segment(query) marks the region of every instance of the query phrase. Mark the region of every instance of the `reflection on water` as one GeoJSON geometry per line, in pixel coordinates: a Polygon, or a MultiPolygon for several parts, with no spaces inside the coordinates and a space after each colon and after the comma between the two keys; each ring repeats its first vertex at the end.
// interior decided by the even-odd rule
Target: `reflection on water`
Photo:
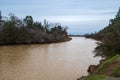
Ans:
{"type": "Polygon", "coordinates": [[[72,41],[60,43],[46,44],[42,44],[24,45],[4,46],[1,46],[0,49],[0,80],[75,80],[79,77],[85,75],[87,75],[87,69],[90,64],[98,64],[100,59],[101,58],[93,58],[94,54],[92,52],[94,49],[96,45],[94,40],[82,38],[80,37],[73,37],[72,41]]]}

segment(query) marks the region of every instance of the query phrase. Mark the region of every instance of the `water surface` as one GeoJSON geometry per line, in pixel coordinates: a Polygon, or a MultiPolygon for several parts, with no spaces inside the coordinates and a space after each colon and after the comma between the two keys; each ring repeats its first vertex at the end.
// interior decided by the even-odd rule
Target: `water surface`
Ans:
{"type": "Polygon", "coordinates": [[[41,44],[23,45],[5,46],[1,46],[0,49],[0,80],[75,80],[81,76],[87,75],[87,69],[90,64],[98,64],[100,59],[101,58],[93,58],[94,54],[92,51],[93,51],[96,45],[94,40],[88,39],[81,37],[73,37],[71,41],[67,42],[60,43],[46,44],[41,44]]]}

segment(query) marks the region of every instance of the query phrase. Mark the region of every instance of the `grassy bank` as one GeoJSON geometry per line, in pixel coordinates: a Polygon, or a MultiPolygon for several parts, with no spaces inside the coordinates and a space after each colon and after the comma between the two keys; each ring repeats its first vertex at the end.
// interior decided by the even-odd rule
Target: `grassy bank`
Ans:
{"type": "Polygon", "coordinates": [[[109,58],[101,63],[102,64],[99,64],[98,68],[95,68],[97,69],[93,72],[94,73],[89,75],[83,79],[78,79],[81,80],[120,80],[120,55],[115,55],[117,56],[112,56],[114,57],[109,58]]]}
{"type": "Polygon", "coordinates": [[[117,55],[104,61],[103,63],[101,63],[101,65],[100,64],[96,71],[94,72],[94,74],[103,74],[104,73],[105,75],[112,75],[115,76],[115,75],[117,76],[120,77],[120,64],[119,63],[120,63],[120,55],[117,55]],[[111,71],[107,71],[109,67],[109,70],[111,70],[111,71]],[[110,73],[108,74],[108,72],[110,73]],[[106,72],[107,71],[107,72],[106,72]],[[119,71],[119,72],[118,71],[119,71]]]}

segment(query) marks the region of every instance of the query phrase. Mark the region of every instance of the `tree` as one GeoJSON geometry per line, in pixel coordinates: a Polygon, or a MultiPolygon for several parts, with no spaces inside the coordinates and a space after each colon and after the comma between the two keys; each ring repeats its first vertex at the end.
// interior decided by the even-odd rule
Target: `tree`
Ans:
{"type": "Polygon", "coordinates": [[[47,22],[45,18],[44,23],[45,30],[48,34],[49,30],[49,26],[48,21],[47,22]]]}
{"type": "Polygon", "coordinates": [[[32,16],[26,16],[26,18],[24,18],[24,22],[26,26],[31,28],[33,24],[33,20],[32,16]]]}
{"type": "Polygon", "coordinates": [[[40,23],[42,22],[36,22],[32,25],[35,27],[42,30],[43,32],[44,30],[44,28],[42,24],[40,23]]]}
{"type": "Polygon", "coordinates": [[[17,36],[17,30],[18,30],[14,23],[15,22],[9,21],[5,23],[4,26],[3,30],[4,36],[4,43],[11,44],[15,44],[15,40],[17,36]]]}
{"type": "Polygon", "coordinates": [[[119,8],[118,12],[116,16],[116,17],[120,17],[120,8],[119,8]]]}
{"type": "Polygon", "coordinates": [[[0,28],[2,24],[2,19],[1,10],[0,12],[0,28]]]}

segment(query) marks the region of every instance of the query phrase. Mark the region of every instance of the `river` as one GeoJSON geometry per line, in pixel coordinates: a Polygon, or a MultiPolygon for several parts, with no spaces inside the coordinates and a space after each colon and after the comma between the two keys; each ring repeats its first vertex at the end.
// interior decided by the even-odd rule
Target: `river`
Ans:
{"type": "Polygon", "coordinates": [[[72,40],[68,42],[57,43],[47,44],[38,44],[24,45],[0,46],[0,80],[75,80],[81,76],[87,75],[87,69],[90,64],[98,64],[100,59],[99,57],[94,58],[94,53],[92,52],[96,46],[96,41],[92,40],[93,39],[88,39],[81,37],[72,37],[72,40]]]}

